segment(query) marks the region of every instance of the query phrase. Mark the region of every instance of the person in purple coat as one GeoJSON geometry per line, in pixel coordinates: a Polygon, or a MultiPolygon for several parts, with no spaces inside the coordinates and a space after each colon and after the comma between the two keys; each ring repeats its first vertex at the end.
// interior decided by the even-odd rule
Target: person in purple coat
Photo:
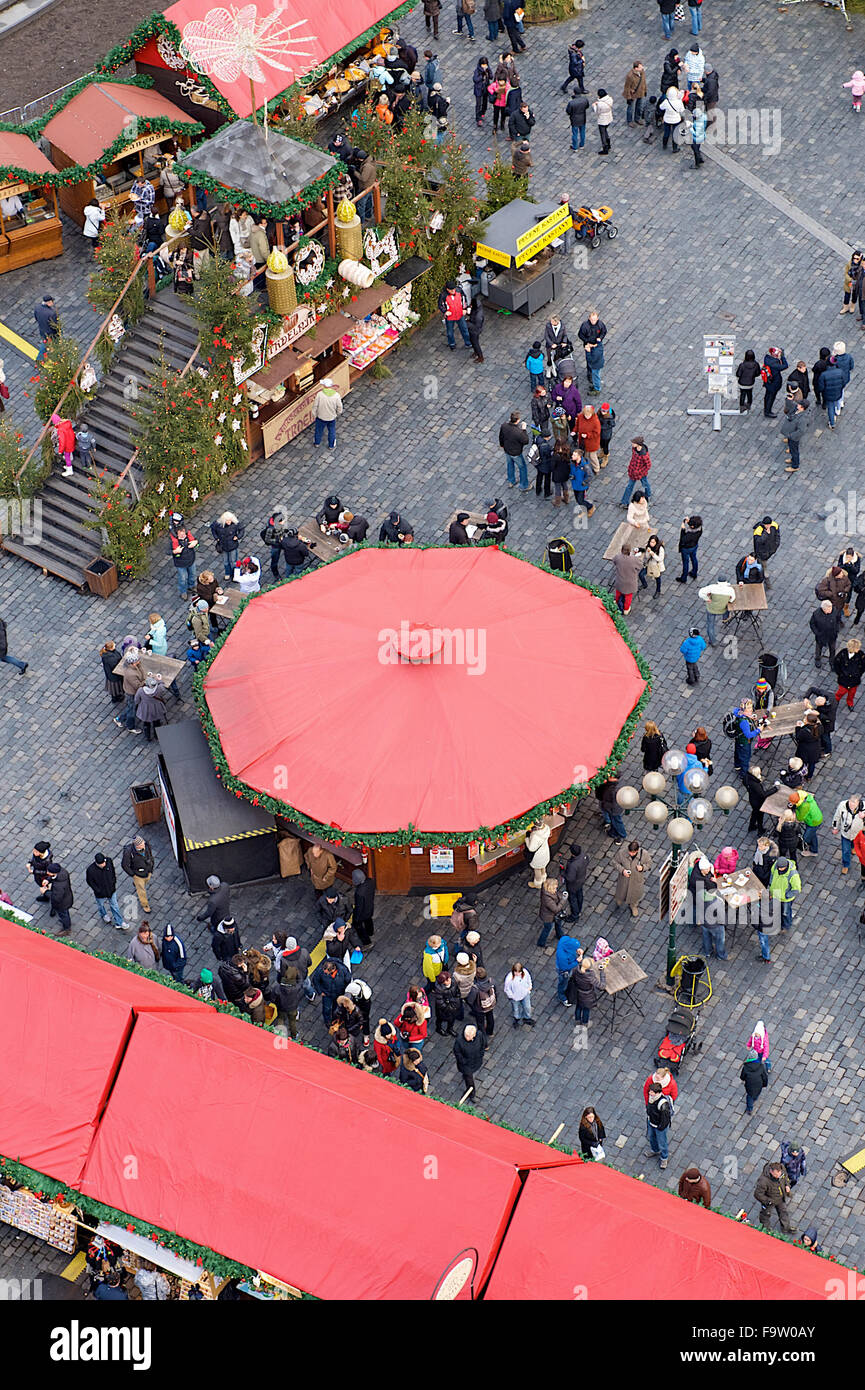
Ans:
{"type": "Polygon", "coordinates": [[[576,419],[582,408],[582,403],[580,393],[576,383],[572,377],[566,376],[553,386],[551,395],[554,402],[561,405],[567,416],[572,429],[576,419]]]}

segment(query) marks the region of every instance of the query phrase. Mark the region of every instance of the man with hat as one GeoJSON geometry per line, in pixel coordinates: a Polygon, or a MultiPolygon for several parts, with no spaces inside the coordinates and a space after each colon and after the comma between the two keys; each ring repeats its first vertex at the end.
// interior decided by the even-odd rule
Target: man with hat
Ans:
{"type": "Polygon", "coordinates": [[[781,930],[788,930],[792,929],[792,905],[796,896],[801,890],[801,879],[794,862],[782,856],[773,863],[769,883],[769,891],[772,898],[780,903],[781,921],[781,930]]]}
{"type": "Polygon", "coordinates": [[[455,520],[451,522],[448,534],[448,544],[455,546],[472,546],[472,541],[464,524],[469,520],[470,513],[461,511],[456,514],[455,520]]]}
{"type": "Polygon", "coordinates": [[[316,448],[321,442],[326,426],[328,438],[328,448],[336,449],[336,420],[343,411],[342,398],[332,379],[326,376],[321,381],[321,387],[315,399],[314,430],[313,444],[316,448]]]}
{"type": "Polygon", "coordinates": [[[525,139],[514,149],[512,155],[512,170],[517,177],[528,176],[530,170],[533,166],[529,141],[525,139]]]}
{"type": "Polygon", "coordinates": [[[628,480],[620,502],[621,508],[627,508],[634,490],[639,484],[639,488],[643,493],[648,501],[651,497],[651,487],[649,483],[648,474],[651,467],[651,458],[643,436],[636,436],[631,441],[632,451],[627,470],[628,480]]]}
{"type": "Polygon", "coordinates": [[[413,538],[413,529],[410,523],[404,520],[396,510],[390,512],[388,516],[382,524],[379,533],[379,543],[385,542],[398,545],[401,547],[412,542],[413,538]]]}
{"type": "Polygon", "coordinates": [[[230,918],[230,890],[228,884],[222,882],[218,876],[211,875],[206,878],[206,885],[208,892],[207,902],[201,913],[197,915],[196,920],[200,922],[209,919],[211,933],[213,933],[220,922],[230,918]]]}
{"type": "Polygon", "coordinates": [[[123,848],[121,862],[122,869],[132,878],[140,905],[146,913],[151,912],[147,889],[154,867],[154,857],[150,845],[140,833],[123,848]]]}
{"type": "Polygon", "coordinates": [[[362,868],[356,868],[352,870],[351,880],[354,891],[354,907],[352,921],[354,929],[366,952],[373,948],[375,891],[375,885],[362,868]]]}
{"type": "MultiPolygon", "coordinates": [[[[34,878],[34,882],[37,886],[41,885],[45,870],[51,861],[51,847],[49,842],[40,840],[35,845],[32,853],[27,863],[27,872],[34,878]]],[[[50,894],[46,891],[40,891],[36,898],[36,902],[48,902],[50,894]]]]}
{"type": "Polygon", "coordinates": [[[93,892],[101,918],[107,924],[113,924],[117,930],[128,930],[128,925],[123,919],[116,895],[116,876],[113,861],[101,852],[96,852],[93,863],[87,868],[85,875],[86,882],[93,892]]]}

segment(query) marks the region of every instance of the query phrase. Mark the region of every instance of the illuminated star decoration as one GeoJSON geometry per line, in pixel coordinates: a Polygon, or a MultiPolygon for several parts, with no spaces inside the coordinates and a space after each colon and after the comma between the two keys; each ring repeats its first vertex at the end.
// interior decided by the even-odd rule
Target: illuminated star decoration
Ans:
{"type": "Polygon", "coordinates": [[[283,25],[281,17],[285,4],[278,0],[270,14],[259,17],[256,4],[210,9],[202,20],[192,20],[184,27],[180,53],[195,71],[208,74],[226,83],[234,82],[244,76],[255,82],[266,82],[263,65],[294,75],[303,64],[309,65],[312,56],[305,47],[316,42],[315,36],[297,34],[293,32],[306,26],[306,19],[283,25]]]}

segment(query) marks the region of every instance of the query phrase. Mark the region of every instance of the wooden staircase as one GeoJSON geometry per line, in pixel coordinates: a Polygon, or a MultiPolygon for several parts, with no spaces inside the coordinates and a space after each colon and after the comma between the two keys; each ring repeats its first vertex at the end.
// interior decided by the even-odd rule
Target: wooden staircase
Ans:
{"type": "MultiPolygon", "coordinates": [[[[110,369],[96,396],[81,413],[96,441],[95,460],[99,469],[120,477],[136,450],[122,388],[128,377],[133,376],[142,388],[163,351],[167,364],[178,370],[185,366],[198,344],[198,329],[187,302],[166,288],[151,301],[141,320],[122,342],[110,369]]],[[[76,456],[74,476],[64,477],[58,463],[39,495],[41,506],[41,537],[37,540],[14,534],[2,540],[4,550],[81,589],[86,587],[85,568],[100,554],[100,533],[86,524],[96,519],[91,496],[92,479],[76,456]]],[[[141,474],[136,463],[132,471],[140,485],[141,474]]]]}

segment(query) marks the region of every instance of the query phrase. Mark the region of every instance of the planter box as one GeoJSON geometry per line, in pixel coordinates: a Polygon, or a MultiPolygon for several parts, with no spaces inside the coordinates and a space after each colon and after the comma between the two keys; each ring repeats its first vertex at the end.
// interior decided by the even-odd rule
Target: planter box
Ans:
{"type": "Polygon", "coordinates": [[[99,556],[84,569],[85,577],[90,592],[101,597],[107,597],[118,588],[118,574],[114,562],[99,556]]]}
{"type": "Polygon", "coordinates": [[[161,798],[154,783],[134,784],[130,789],[130,797],[139,827],[157,822],[162,818],[162,805],[161,798]]]}

